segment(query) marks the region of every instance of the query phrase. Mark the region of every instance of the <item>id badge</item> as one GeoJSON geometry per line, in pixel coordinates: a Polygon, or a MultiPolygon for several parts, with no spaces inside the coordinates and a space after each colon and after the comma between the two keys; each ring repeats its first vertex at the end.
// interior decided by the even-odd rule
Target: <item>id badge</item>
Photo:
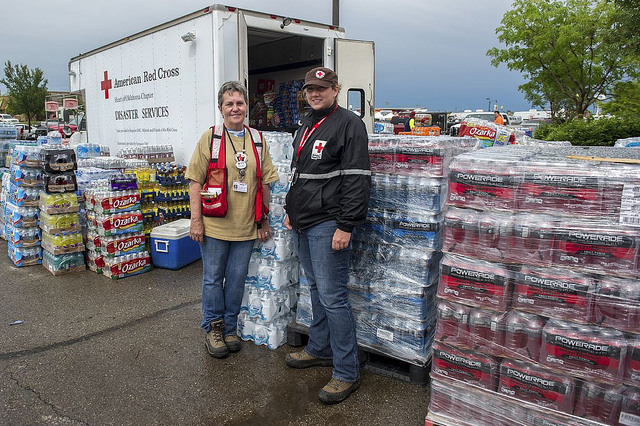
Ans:
{"type": "Polygon", "coordinates": [[[232,185],[232,190],[236,192],[247,193],[248,191],[248,187],[247,183],[234,181],[232,185]]]}
{"type": "Polygon", "coordinates": [[[296,171],[296,167],[293,167],[290,174],[289,179],[289,183],[291,183],[293,182],[296,171]]]}

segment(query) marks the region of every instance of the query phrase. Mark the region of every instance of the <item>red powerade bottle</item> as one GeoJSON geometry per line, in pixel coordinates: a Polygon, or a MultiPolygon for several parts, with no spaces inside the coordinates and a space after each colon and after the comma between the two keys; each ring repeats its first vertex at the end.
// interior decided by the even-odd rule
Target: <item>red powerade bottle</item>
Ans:
{"type": "Polygon", "coordinates": [[[637,332],[640,328],[640,287],[637,280],[609,277],[600,277],[594,296],[593,308],[591,321],[596,324],[612,328],[630,332],[637,332]]]}
{"type": "Polygon", "coordinates": [[[619,418],[621,407],[623,390],[625,390],[625,386],[612,386],[596,382],[584,381],[582,385],[576,404],[574,414],[580,417],[601,422],[608,424],[615,424],[619,418]]]}
{"type": "Polygon", "coordinates": [[[435,340],[453,345],[465,347],[469,347],[468,329],[467,327],[470,308],[464,305],[440,299],[438,303],[437,312],[437,320],[435,336],[435,340]]]}
{"type": "Polygon", "coordinates": [[[505,335],[505,356],[512,358],[526,358],[533,361],[537,361],[539,357],[542,340],[542,332],[545,320],[543,317],[534,314],[526,313],[517,310],[513,310],[506,316],[505,335]]]}
{"type": "Polygon", "coordinates": [[[517,214],[513,220],[513,225],[511,250],[505,251],[505,257],[510,261],[531,265],[544,266],[550,266],[552,261],[557,227],[555,221],[552,217],[543,215],[523,214],[517,214]]]}
{"type": "Polygon", "coordinates": [[[477,219],[478,213],[474,210],[461,208],[449,207],[444,218],[443,247],[443,252],[447,252],[472,257],[476,257],[476,248],[478,245],[478,228],[477,219]]]}
{"type": "Polygon", "coordinates": [[[507,313],[477,308],[471,310],[469,317],[469,342],[473,349],[494,356],[501,356],[504,352],[504,340],[505,326],[507,313]]]}

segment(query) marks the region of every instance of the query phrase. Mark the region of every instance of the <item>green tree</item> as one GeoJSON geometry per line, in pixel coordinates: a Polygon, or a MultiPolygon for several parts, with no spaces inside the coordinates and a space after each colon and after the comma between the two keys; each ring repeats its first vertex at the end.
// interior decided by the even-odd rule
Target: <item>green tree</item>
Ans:
{"type": "Polygon", "coordinates": [[[637,30],[640,28],[640,2],[637,0],[613,0],[615,4],[619,7],[620,15],[619,25],[618,26],[617,31],[620,36],[627,41],[627,47],[638,55],[640,55],[640,31],[637,30]]]}
{"type": "Polygon", "coordinates": [[[640,83],[639,79],[634,81],[625,81],[617,83],[612,93],[612,100],[603,105],[603,112],[614,115],[617,117],[629,119],[640,117],[640,83]]]}
{"type": "Polygon", "coordinates": [[[506,48],[493,47],[487,53],[495,67],[503,63],[510,69],[522,72],[528,81],[518,88],[532,104],[544,108],[550,106],[553,117],[557,119],[562,108],[565,118],[582,116],[601,94],[609,94],[614,84],[635,72],[630,53],[625,47],[625,41],[617,35],[615,30],[620,20],[620,9],[609,0],[515,0],[510,11],[506,12],[496,33],[506,48]]]}
{"type": "Polygon", "coordinates": [[[4,73],[5,77],[0,82],[6,86],[9,98],[8,103],[8,109],[14,114],[24,114],[27,116],[28,124],[31,125],[31,119],[44,112],[44,105],[48,91],[47,86],[47,80],[43,78],[43,71],[38,68],[31,70],[25,65],[17,65],[13,66],[9,60],[5,64],[4,73]]]}

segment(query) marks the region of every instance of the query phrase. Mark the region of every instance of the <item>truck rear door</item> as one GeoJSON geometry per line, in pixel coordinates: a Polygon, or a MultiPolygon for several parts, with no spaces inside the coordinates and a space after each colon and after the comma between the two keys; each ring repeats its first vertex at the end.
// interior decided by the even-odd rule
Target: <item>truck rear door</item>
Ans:
{"type": "Polygon", "coordinates": [[[374,42],[343,39],[335,39],[336,61],[335,70],[338,75],[342,87],[338,99],[339,104],[356,112],[364,120],[368,133],[373,133],[374,117],[375,111],[374,88],[375,75],[374,70],[374,42]]]}

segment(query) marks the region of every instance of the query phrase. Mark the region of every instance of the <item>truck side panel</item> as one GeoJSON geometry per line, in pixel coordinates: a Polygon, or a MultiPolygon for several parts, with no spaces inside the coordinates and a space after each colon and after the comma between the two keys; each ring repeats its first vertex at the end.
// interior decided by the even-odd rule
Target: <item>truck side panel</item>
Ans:
{"type": "Polygon", "coordinates": [[[109,145],[112,155],[129,146],[172,144],[177,162],[187,163],[201,133],[214,123],[217,106],[214,86],[212,14],[207,14],[121,44],[94,54],[78,58],[70,64],[72,92],[83,90],[86,97],[89,142],[109,145]],[[193,41],[183,41],[182,36],[190,32],[194,33],[196,37],[193,41]]]}

